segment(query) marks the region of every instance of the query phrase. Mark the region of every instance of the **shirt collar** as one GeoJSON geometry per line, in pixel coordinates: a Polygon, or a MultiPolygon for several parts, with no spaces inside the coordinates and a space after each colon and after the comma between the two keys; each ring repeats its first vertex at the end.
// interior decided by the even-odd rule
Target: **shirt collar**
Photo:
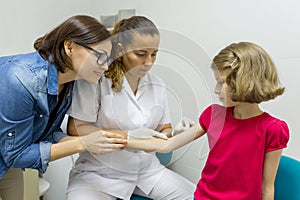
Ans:
{"type": "Polygon", "coordinates": [[[48,80],[47,84],[48,86],[48,93],[51,95],[58,95],[58,71],[55,65],[53,64],[49,64],[48,71],[48,78],[47,76],[48,80]]]}
{"type": "MultiPolygon", "coordinates": [[[[142,87],[149,82],[150,82],[149,71],[145,76],[140,78],[138,85],[138,90],[142,87]]],[[[128,82],[126,77],[124,75],[123,82],[123,88],[126,90],[131,91],[131,89],[128,82]]]]}
{"type": "Polygon", "coordinates": [[[145,84],[146,84],[150,81],[149,78],[149,73],[148,75],[149,71],[144,77],[141,77],[139,81],[138,88],[144,85],[145,84]]]}

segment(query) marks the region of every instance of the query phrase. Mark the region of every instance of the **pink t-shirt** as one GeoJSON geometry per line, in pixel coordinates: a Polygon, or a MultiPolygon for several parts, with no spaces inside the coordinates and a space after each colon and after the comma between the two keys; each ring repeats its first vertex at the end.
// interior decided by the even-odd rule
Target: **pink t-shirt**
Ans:
{"type": "Polygon", "coordinates": [[[280,149],[285,148],[289,139],[289,132],[287,124],[285,122],[273,117],[265,112],[258,116],[242,120],[234,118],[232,114],[233,107],[227,108],[214,104],[207,108],[201,115],[198,122],[207,133],[210,148],[210,152],[200,180],[197,185],[194,195],[197,200],[260,200],[262,195],[262,178],[264,157],[264,153],[280,149]]]}

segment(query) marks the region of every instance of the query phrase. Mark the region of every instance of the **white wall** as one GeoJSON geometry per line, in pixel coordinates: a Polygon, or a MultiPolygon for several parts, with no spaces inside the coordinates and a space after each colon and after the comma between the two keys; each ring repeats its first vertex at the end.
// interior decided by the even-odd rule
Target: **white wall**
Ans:
{"type": "Polygon", "coordinates": [[[1,0],[0,15],[0,55],[22,53],[33,50],[32,44],[35,39],[48,31],[71,15],[78,14],[88,14],[100,19],[100,15],[116,14],[119,9],[134,8],[138,15],[145,15],[154,21],[162,31],[161,52],[157,61],[157,67],[152,70],[160,73],[163,78],[174,86],[169,86],[171,103],[174,107],[177,103],[180,109],[172,111],[174,121],[178,120],[181,113],[196,118],[204,107],[215,99],[210,90],[213,84],[212,75],[208,69],[209,60],[221,49],[232,42],[243,41],[252,41],[261,45],[270,53],[278,67],[281,79],[286,88],[286,93],[275,100],[262,104],[264,108],[274,115],[287,121],[291,132],[291,138],[287,148],[284,153],[300,160],[300,152],[297,144],[300,139],[300,123],[298,123],[298,112],[300,112],[298,88],[300,84],[300,38],[299,15],[300,2],[295,0],[282,1],[278,0],[254,0],[250,1],[230,0],[225,1],[221,0],[183,0],[133,0],[129,1],[119,0],[90,0],[86,1],[76,0],[61,0],[43,1],[37,0],[19,1],[15,0],[7,1],[1,0]],[[177,78],[175,82],[173,77],[177,78]]]}
{"type": "Polygon", "coordinates": [[[286,93],[275,100],[263,104],[264,108],[271,113],[276,116],[286,120],[289,125],[291,133],[291,138],[287,148],[284,153],[294,157],[300,159],[300,152],[297,144],[300,139],[300,123],[298,123],[298,112],[300,112],[300,106],[299,104],[300,96],[298,92],[300,69],[297,67],[300,66],[300,29],[299,25],[300,15],[298,11],[300,7],[299,1],[293,0],[281,1],[277,0],[269,1],[263,1],[259,0],[247,1],[231,0],[225,1],[219,0],[203,1],[190,0],[182,1],[167,0],[163,1],[155,0],[147,5],[141,3],[137,8],[138,12],[147,16],[155,21],[160,28],[165,28],[177,31],[187,36],[204,49],[211,58],[221,49],[232,42],[245,40],[256,42],[265,48],[273,58],[277,65],[281,80],[286,87],[286,93]]]}
{"type": "MultiPolygon", "coordinates": [[[[291,131],[291,139],[288,147],[284,153],[300,159],[300,152],[297,148],[297,143],[300,139],[300,123],[297,123],[297,115],[300,110],[298,90],[300,69],[296,66],[300,66],[300,28],[298,23],[300,19],[300,2],[296,0],[288,0],[284,1],[276,0],[256,0],[248,1],[230,0],[226,1],[218,0],[188,0],[184,1],[178,0],[154,0],[150,1],[140,0],[133,0],[129,1],[119,0],[108,1],[104,0],[90,0],[84,2],[80,0],[63,0],[43,1],[35,0],[21,1],[15,0],[7,1],[1,0],[0,15],[0,55],[22,53],[33,50],[32,44],[35,39],[48,31],[68,17],[75,14],[89,14],[99,19],[101,15],[117,14],[118,9],[135,8],[138,14],[147,16],[151,19],[163,30],[167,29],[178,33],[190,39],[192,43],[207,52],[207,56],[211,58],[222,48],[232,42],[245,40],[256,42],[265,48],[271,55],[277,64],[281,79],[286,87],[286,93],[274,101],[265,103],[264,107],[273,114],[287,121],[291,131]]],[[[167,59],[169,55],[165,56],[159,55],[158,64],[181,68],[183,63],[167,59]]],[[[207,66],[201,66],[200,71],[207,66]]],[[[196,91],[201,91],[193,85],[196,91]]],[[[197,60],[193,63],[199,64],[197,60]]]]}

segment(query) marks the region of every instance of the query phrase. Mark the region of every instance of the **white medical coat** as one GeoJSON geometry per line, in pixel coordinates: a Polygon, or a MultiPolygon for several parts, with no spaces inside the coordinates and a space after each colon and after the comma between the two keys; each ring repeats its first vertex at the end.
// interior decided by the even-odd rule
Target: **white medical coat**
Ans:
{"type": "MultiPolygon", "coordinates": [[[[77,81],[74,89],[74,93],[72,105],[69,111],[69,115],[80,120],[92,122],[97,126],[104,130],[109,129],[132,130],[143,127],[155,129],[161,124],[165,124],[170,123],[170,119],[167,98],[167,92],[164,82],[159,78],[153,74],[147,72],[146,76],[140,79],[136,95],[134,95],[125,77],[124,76],[123,88],[121,92],[116,93],[111,90],[111,80],[103,76],[101,82],[97,85],[92,85],[83,80],[77,81]]],[[[80,188],[92,188],[118,197],[124,199],[128,199],[137,185],[144,193],[149,193],[163,173],[167,169],[161,165],[154,153],[147,153],[143,151],[131,150],[123,150],[96,156],[96,159],[87,152],[82,153],[76,162],[76,166],[70,173],[69,186],[69,190],[80,188]]]]}

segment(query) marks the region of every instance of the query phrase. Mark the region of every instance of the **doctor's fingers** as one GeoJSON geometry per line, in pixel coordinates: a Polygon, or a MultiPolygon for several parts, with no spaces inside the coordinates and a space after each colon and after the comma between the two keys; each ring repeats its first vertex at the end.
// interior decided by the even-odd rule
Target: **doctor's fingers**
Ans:
{"type": "Polygon", "coordinates": [[[187,117],[183,117],[181,121],[183,126],[183,127],[188,128],[189,128],[194,125],[195,125],[195,121],[187,117]]]}

